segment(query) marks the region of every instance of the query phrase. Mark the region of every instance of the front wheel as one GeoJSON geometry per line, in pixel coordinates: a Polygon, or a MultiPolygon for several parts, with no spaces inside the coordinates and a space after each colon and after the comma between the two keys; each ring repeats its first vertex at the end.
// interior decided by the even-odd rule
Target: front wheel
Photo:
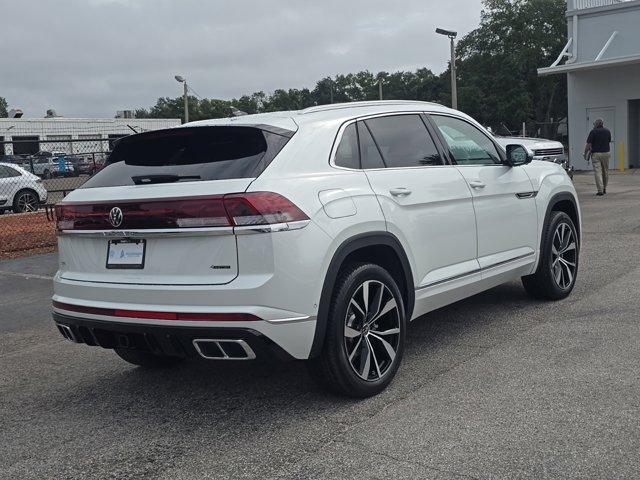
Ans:
{"type": "Polygon", "coordinates": [[[180,363],[183,359],[178,357],[162,356],[142,351],[119,348],[113,349],[120,358],[132,364],[146,368],[167,368],[180,363]]]}
{"type": "Polygon", "coordinates": [[[576,228],[572,220],[566,213],[559,211],[553,211],[543,233],[539,264],[535,273],[528,276],[522,277],[523,286],[528,293],[535,298],[550,300],[559,300],[567,297],[574,288],[578,271],[579,251],[579,241],[576,228]]]}
{"type": "Polygon", "coordinates": [[[384,390],[394,377],[401,362],[404,350],[406,323],[405,310],[400,290],[391,275],[382,267],[372,264],[355,264],[344,269],[339,277],[333,294],[322,352],[317,358],[309,360],[308,365],[311,375],[324,387],[336,393],[361,398],[372,396],[384,390]]]}

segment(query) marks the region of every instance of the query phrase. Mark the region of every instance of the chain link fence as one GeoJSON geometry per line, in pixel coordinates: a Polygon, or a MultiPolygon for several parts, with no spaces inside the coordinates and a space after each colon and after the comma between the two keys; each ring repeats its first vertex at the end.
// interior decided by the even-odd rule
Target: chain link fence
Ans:
{"type": "Polygon", "coordinates": [[[72,140],[71,135],[48,135],[44,141],[35,136],[31,138],[14,138],[10,141],[0,141],[0,259],[18,256],[25,252],[41,252],[54,250],[56,243],[55,227],[53,207],[71,191],[81,186],[105,165],[115,142],[124,135],[110,135],[106,137],[94,134],[83,134],[72,140]]]}

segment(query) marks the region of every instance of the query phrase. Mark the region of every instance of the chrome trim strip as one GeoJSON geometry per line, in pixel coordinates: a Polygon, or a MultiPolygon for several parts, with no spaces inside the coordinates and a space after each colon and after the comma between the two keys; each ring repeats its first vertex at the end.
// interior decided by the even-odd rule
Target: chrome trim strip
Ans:
{"type": "Polygon", "coordinates": [[[530,257],[535,257],[535,252],[525,254],[515,257],[511,259],[495,263],[481,269],[484,271],[484,270],[488,270],[502,266],[509,263],[518,261],[530,257]]]}
{"type": "Polygon", "coordinates": [[[535,256],[535,252],[531,253],[525,254],[514,258],[500,262],[462,274],[450,277],[434,282],[421,286],[415,288],[415,291],[417,291],[436,286],[445,283],[456,280],[479,273],[520,260],[530,257],[535,256]]]}
{"type": "Polygon", "coordinates": [[[517,198],[521,199],[534,198],[537,196],[538,192],[536,191],[531,191],[529,192],[520,192],[515,194],[517,198]]]}
{"type": "Polygon", "coordinates": [[[288,231],[301,229],[307,226],[310,222],[310,220],[299,220],[301,221],[289,222],[267,225],[235,226],[232,233],[238,235],[265,233],[272,233],[284,231],[288,231]]]}
{"type": "Polygon", "coordinates": [[[236,360],[241,361],[252,360],[256,358],[255,352],[251,348],[244,340],[238,339],[193,339],[192,343],[198,354],[203,358],[209,360],[236,360]],[[247,357],[230,357],[224,349],[221,343],[235,343],[240,345],[247,355],[247,357]],[[217,347],[222,353],[224,357],[211,357],[204,354],[200,348],[199,343],[215,343],[217,347]]]}
{"type": "Polygon", "coordinates": [[[110,238],[114,237],[121,238],[143,238],[152,237],[154,238],[180,236],[208,236],[233,235],[233,227],[204,227],[202,228],[187,228],[165,229],[131,230],[63,230],[59,235],[79,236],[97,238],[110,238]]]}
{"type": "Polygon", "coordinates": [[[440,280],[421,286],[415,288],[416,291],[435,286],[455,280],[459,279],[479,273],[483,270],[479,268],[468,272],[461,274],[453,276],[440,280]]]}
{"type": "Polygon", "coordinates": [[[257,225],[234,227],[213,227],[191,228],[162,229],[134,230],[63,230],[59,235],[79,236],[87,238],[158,238],[180,236],[190,237],[201,236],[211,236],[252,234],[261,233],[271,233],[301,229],[307,226],[311,220],[302,220],[299,221],[266,225],[257,225]]]}
{"type": "Polygon", "coordinates": [[[301,322],[310,321],[316,321],[316,316],[302,316],[298,317],[294,317],[278,319],[269,319],[263,320],[274,325],[281,324],[297,323],[301,322]]]}

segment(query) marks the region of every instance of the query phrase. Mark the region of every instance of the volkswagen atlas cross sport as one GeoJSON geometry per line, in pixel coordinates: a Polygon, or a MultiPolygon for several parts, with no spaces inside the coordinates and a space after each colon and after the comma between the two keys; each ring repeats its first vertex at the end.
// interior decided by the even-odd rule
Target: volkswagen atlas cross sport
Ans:
{"type": "Polygon", "coordinates": [[[560,165],[533,160],[525,147],[509,144],[504,151],[487,131],[467,115],[432,103],[388,101],[322,106],[301,110],[195,122],[171,129],[135,134],[120,140],[104,168],[56,207],[60,262],[54,285],[53,316],[60,333],[70,341],[108,348],[130,363],[147,367],[170,365],[189,357],[221,361],[263,359],[272,355],[307,361],[311,374],[323,385],[339,393],[359,397],[374,395],[389,384],[401,364],[409,321],[448,304],[518,278],[533,297],[555,300],[569,296],[577,279],[580,239],[580,213],[575,189],[560,165]]]}

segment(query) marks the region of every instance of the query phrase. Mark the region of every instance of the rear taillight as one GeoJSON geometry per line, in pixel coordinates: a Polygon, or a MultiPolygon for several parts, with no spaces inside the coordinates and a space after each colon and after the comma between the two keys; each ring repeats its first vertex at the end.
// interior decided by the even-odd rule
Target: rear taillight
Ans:
{"type": "Polygon", "coordinates": [[[195,197],[101,203],[62,203],[55,206],[58,230],[90,230],[155,229],[220,227],[263,225],[307,220],[309,218],[296,205],[281,195],[270,192],[252,192],[235,194],[195,197]]]}

